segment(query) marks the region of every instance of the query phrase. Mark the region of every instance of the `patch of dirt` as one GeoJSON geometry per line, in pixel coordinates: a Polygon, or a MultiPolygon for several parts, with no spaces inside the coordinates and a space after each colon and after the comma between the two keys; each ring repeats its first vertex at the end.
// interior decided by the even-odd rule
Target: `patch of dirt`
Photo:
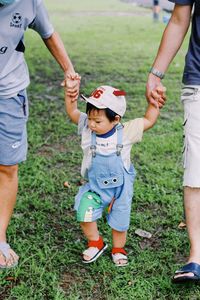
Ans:
{"type": "Polygon", "coordinates": [[[80,265],[77,265],[76,268],[80,272],[77,274],[71,272],[71,270],[66,271],[62,276],[60,284],[60,286],[64,292],[67,297],[70,293],[70,289],[72,291],[73,286],[77,286],[77,284],[79,288],[79,292],[81,296],[81,300],[91,300],[95,299],[102,300],[106,300],[108,299],[104,296],[103,289],[103,280],[98,274],[98,283],[94,283],[91,293],[91,297],[88,297],[88,294],[86,294],[85,285],[84,286],[84,281],[88,279],[86,276],[88,270],[83,267],[83,265],[82,264],[80,269],[80,265]]]}
{"type": "Polygon", "coordinates": [[[9,294],[8,291],[8,287],[7,289],[3,289],[3,290],[0,294],[0,300],[4,300],[8,298],[9,294]]]}
{"type": "Polygon", "coordinates": [[[187,258],[187,255],[184,255],[181,251],[183,250],[181,249],[180,248],[180,252],[176,253],[174,257],[174,261],[175,260],[177,264],[184,264],[187,260],[188,256],[187,258]]]}
{"type": "Polygon", "coordinates": [[[61,153],[65,153],[72,150],[73,145],[79,145],[80,143],[80,137],[76,134],[72,134],[74,135],[69,135],[58,143],[44,144],[37,150],[37,154],[48,158],[52,157],[55,153],[56,152],[61,153]]]}
{"type": "Polygon", "coordinates": [[[81,275],[74,274],[73,272],[67,271],[69,272],[64,273],[62,276],[61,280],[60,285],[64,292],[68,292],[71,286],[73,286],[73,284],[75,284],[79,283],[79,284],[83,283],[83,277],[79,276],[81,275]]]}
{"type": "MultiPolygon", "coordinates": [[[[0,300],[3,300],[8,299],[10,292],[11,289],[15,286],[19,284],[20,280],[17,278],[11,276],[7,276],[3,279],[7,282],[7,285],[5,287],[1,287],[0,298],[0,300]]],[[[14,300],[17,298],[11,298],[14,300]]]]}

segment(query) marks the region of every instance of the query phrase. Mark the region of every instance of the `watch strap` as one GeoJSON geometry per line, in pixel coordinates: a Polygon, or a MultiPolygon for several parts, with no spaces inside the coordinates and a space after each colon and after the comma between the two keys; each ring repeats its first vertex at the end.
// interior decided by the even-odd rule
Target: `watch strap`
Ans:
{"type": "Polygon", "coordinates": [[[163,79],[165,77],[165,73],[162,72],[153,67],[152,67],[149,72],[150,73],[151,73],[157,77],[161,79],[163,79]]]}

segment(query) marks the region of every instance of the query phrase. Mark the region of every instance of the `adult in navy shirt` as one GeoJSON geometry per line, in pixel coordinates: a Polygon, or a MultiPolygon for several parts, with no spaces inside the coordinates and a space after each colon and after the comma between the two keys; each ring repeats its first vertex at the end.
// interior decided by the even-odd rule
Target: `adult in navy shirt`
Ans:
{"type": "Polygon", "coordinates": [[[149,102],[156,105],[156,100],[163,97],[162,91],[158,91],[157,87],[161,85],[161,81],[168,67],[180,48],[183,41],[192,21],[190,40],[185,62],[185,66],[183,74],[183,87],[181,93],[181,98],[184,108],[184,134],[185,138],[184,145],[184,176],[183,180],[184,194],[184,202],[187,226],[190,244],[190,253],[187,263],[183,267],[176,271],[173,279],[173,283],[192,282],[200,281],[200,0],[171,0],[175,5],[171,18],[164,32],[157,55],[155,59],[148,78],[146,89],[146,97],[149,102]]]}
{"type": "Polygon", "coordinates": [[[75,98],[78,94],[79,86],[79,80],[74,80],[76,75],[72,64],[66,52],[63,44],[59,36],[55,31],[49,20],[47,12],[42,0],[0,0],[0,268],[7,268],[16,266],[18,262],[18,256],[11,248],[6,240],[6,234],[8,225],[15,205],[18,186],[18,164],[26,160],[27,148],[27,141],[26,124],[28,117],[28,102],[26,89],[29,84],[29,75],[27,65],[24,58],[24,52],[25,48],[23,40],[24,33],[29,27],[39,33],[46,46],[61,67],[64,73],[64,78],[71,78],[72,83],[68,93],[75,98]]]}

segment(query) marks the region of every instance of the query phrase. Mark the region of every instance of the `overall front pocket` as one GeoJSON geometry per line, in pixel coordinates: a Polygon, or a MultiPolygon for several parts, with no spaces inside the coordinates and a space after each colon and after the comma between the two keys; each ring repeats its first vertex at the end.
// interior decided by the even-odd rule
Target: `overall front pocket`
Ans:
{"type": "Polygon", "coordinates": [[[98,175],[96,179],[98,184],[101,189],[111,188],[115,188],[123,185],[124,181],[124,177],[123,174],[113,174],[109,176],[101,175],[102,174],[98,175]]]}

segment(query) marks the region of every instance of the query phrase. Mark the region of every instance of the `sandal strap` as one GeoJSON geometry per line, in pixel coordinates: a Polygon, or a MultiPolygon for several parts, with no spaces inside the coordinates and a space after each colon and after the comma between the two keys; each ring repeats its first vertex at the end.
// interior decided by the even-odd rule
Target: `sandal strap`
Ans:
{"type": "Polygon", "coordinates": [[[200,265],[196,263],[192,263],[194,262],[190,263],[189,263],[184,266],[179,270],[178,270],[174,273],[177,274],[190,273],[190,272],[194,274],[196,276],[200,277],[200,265]]]}
{"type": "Polygon", "coordinates": [[[127,253],[124,248],[117,248],[113,247],[112,250],[112,254],[120,253],[125,255],[126,257],[127,253]]]}
{"type": "Polygon", "coordinates": [[[95,247],[93,248],[98,248],[99,250],[103,248],[104,247],[104,243],[102,238],[103,237],[99,236],[99,240],[95,241],[89,241],[88,244],[88,248],[95,247]]]}
{"type": "Polygon", "coordinates": [[[112,254],[112,258],[114,263],[116,264],[121,260],[123,260],[128,261],[128,257],[126,255],[119,253],[115,253],[117,254],[112,254]]]}
{"type": "Polygon", "coordinates": [[[0,242],[0,251],[6,259],[8,259],[10,255],[9,250],[11,249],[9,244],[5,242],[0,242]]]}
{"type": "Polygon", "coordinates": [[[84,255],[91,257],[91,258],[95,256],[99,251],[100,250],[96,247],[91,247],[87,249],[81,254],[84,255]]]}

